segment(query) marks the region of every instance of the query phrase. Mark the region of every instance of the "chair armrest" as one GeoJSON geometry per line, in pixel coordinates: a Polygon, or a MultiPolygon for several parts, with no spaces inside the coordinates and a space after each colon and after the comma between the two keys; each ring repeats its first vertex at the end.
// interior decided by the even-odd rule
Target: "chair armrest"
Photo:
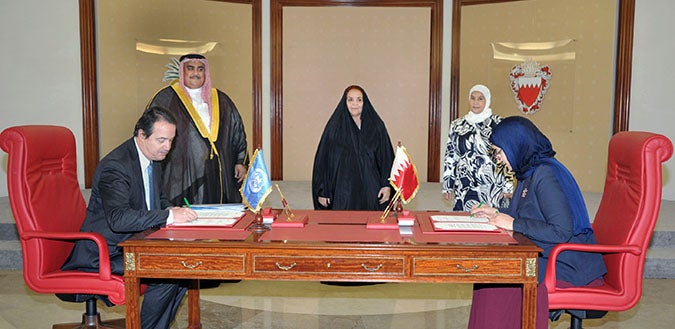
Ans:
{"type": "Polygon", "coordinates": [[[543,281],[549,292],[556,291],[556,261],[558,256],[561,252],[573,250],[573,251],[592,252],[605,254],[620,253],[629,253],[635,255],[640,255],[642,252],[641,248],[635,245],[614,245],[592,244],[584,244],[562,243],[553,247],[550,253],[546,271],[546,275],[543,281]]]}
{"type": "Polygon", "coordinates": [[[87,240],[91,240],[98,246],[99,252],[99,277],[103,280],[111,280],[111,272],[109,251],[107,243],[105,239],[101,234],[94,232],[56,232],[34,231],[26,232],[20,236],[22,240],[36,239],[44,239],[66,241],[87,240]]]}

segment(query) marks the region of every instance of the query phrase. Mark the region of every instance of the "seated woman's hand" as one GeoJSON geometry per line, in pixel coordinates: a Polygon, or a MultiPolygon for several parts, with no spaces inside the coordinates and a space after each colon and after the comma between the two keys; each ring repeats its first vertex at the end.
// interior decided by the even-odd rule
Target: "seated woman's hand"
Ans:
{"type": "Polygon", "coordinates": [[[514,219],[510,215],[498,212],[500,211],[493,207],[482,205],[476,205],[472,207],[471,214],[475,217],[488,218],[488,223],[503,229],[509,230],[513,230],[513,223],[514,219]]]}
{"type": "Polygon", "coordinates": [[[495,208],[485,205],[482,203],[473,206],[470,212],[473,217],[485,218],[489,218],[493,217],[500,212],[495,208]]]}
{"type": "Polygon", "coordinates": [[[513,224],[514,218],[507,214],[501,213],[497,213],[492,217],[488,217],[489,220],[488,223],[496,226],[500,228],[511,231],[513,230],[513,224]]]}

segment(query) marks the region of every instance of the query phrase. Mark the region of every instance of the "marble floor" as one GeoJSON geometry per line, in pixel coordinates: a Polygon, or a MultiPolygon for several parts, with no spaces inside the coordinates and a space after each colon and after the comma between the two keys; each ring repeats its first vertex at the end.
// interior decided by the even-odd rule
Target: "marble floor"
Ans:
{"type": "MultiPolygon", "coordinates": [[[[200,290],[203,328],[237,328],[244,329],[271,328],[278,329],[329,328],[333,329],[350,328],[366,329],[429,328],[466,328],[472,287],[467,284],[435,284],[391,283],[351,287],[325,285],[317,282],[283,281],[242,281],[237,283],[222,283],[219,287],[200,290]]],[[[0,270],[0,329],[50,328],[51,324],[78,321],[84,309],[84,305],[62,302],[52,295],[38,294],[29,290],[24,284],[20,270],[0,270]]],[[[627,329],[650,328],[672,328],[675,320],[675,280],[657,279],[645,279],[642,301],[633,309],[623,312],[611,312],[602,319],[584,321],[584,328],[614,328],[627,329]]],[[[124,318],[125,306],[106,307],[99,304],[99,309],[104,319],[124,318]]],[[[187,307],[183,304],[173,328],[186,328],[187,307]]],[[[550,323],[550,328],[563,329],[569,326],[568,319],[566,315],[559,321],[550,323]]]]}

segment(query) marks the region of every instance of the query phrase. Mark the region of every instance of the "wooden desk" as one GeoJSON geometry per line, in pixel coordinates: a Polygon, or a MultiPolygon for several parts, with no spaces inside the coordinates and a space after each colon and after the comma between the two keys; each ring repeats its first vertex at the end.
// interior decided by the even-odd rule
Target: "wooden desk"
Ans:
{"type": "Polygon", "coordinates": [[[201,329],[200,317],[198,279],[233,279],[274,280],[418,282],[518,283],[523,285],[523,328],[535,328],[537,277],[537,255],[540,249],[525,237],[516,233],[513,237],[518,244],[481,244],[421,243],[415,241],[414,237],[405,238],[398,242],[357,243],[351,242],[299,241],[260,241],[261,235],[253,233],[243,241],[146,239],[151,232],[144,232],[122,243],[125,253],[126,329],[140,328],[139,285],[141,278],[175,278],[192,279],[188,293],[188,329],[201,329]]]}

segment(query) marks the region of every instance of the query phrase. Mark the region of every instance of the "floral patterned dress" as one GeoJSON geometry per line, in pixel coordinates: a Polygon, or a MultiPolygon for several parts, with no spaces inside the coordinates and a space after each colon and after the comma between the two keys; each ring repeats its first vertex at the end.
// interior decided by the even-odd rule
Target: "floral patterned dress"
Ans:
{"type": "Polygon", "coordinates": [[[454,193],[454,211],[470,211],[473,206],[482,202],[490,206],[503,208],[507,207],[510,201],[510,195],[513,191],[513,174],[502,164],[495,164],[492,160],[489,138],[493,128],[501,121],[501,116],[491,115],[484,120],[473,124],[462,117],[451,122],[445,155],[443,177],[443,192],[454,193]]]}

